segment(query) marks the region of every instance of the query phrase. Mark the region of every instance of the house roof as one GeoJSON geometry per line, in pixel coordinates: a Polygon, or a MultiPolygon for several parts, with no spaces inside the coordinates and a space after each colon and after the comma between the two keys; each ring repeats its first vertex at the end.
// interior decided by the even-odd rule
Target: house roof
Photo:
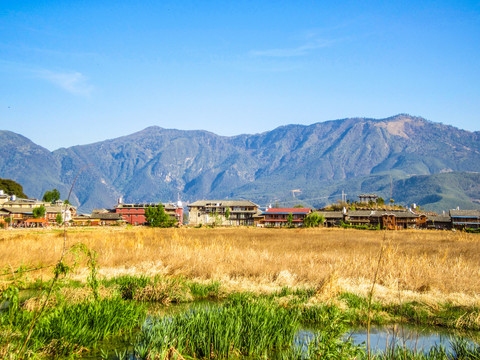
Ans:
{"type": "Polygon", "coordinates": [[[348,216],[351,217],[364,217],[373,216],[375,213],[375,211],[369,210],[351,210],[353,211],[348,211],[348,216]]]}
{"type": "Polygon", "coordinates": [[[92,214],[92,218],[100,220],[123,220],[122,214],[118,213],[98,213],[96,214],[92,214]]]}
{"type": "Polygon", "coordinates": [[[66,205],[46,205],[45,208],[47,213],[62,213],[66,209],[67,211],[71,211],[74,207],[70,205],[64,206],[66,205]]]}
{"type": "Polygon", "coordinates": [[[30,205],[35,206],[44,205],[45,203],[41,201],[34,199],[24,199],[18,198],[14,200],[11,200],[7,201],[3,204],[8,206],[23,205],[30,205]]]}
{"type": "Polygon", "coordinates": [[[265,212],[262,214],[307,214],[311,212],[311,208],[270,208],[265,212]]]}
{"type": "MultiPolygon", "coordinates": [[[[127,204],[126,202],[125,204],[121,203],[123,204],[118,204],[114,207],[117,208],[141,208],[156,207],[160,204],[158,203],[131,203],[127,204]]],[[[162,203],[163,207],[166,209],[173,209],[182,208],[182,207],[172,203],[162,203]]],[[[95,209],[98,210],[104,210],[102,209],[95,209]]]]}
{"type": "Polygon", "coordinates": [[[453,217],[476,217],[480,218],[480,211],[478,210],[450,210],[450,216],[453,217]]]}
{"type": "Polygon", "coordinates": [[[380,212],[379,216],[388,215],[393,215],[397,218],[418,218],[420,215],[412,213],[413,212],[407,211],[399,211],[391,212],[393,211],[390,211],[386,212],[380,212]]]}
{"type": "Polygon", "coordinates": [[[191,207],[233,207],[237,206],[244,207],[258,207],[258,205],[250,201],[246,200],[200,200],[195,202],[188,205],[189,209],[191,207]]]}
{"type": "Polygon", "coordinates": [[[2,208],[1,211],[2,211],[13,214],[33,214],[33,208],[29,208],[13,207],[8,207],[6,208],[2,208]]]}
{"type": "Polygon", "coordinates": [[[420,215],[416,214],[410,211],[387,211],[367,210],[359,210],[355,211],[348,211],[348,216],[351,217],[376,217],[389,216],[393,215],[397,218],[417,218],[422,215],[420,215]]]}
{"type": "Polygon", "coordinates": [[[325,219],[343,219],[344,214],[340,211],[316,211],[316,213],[325,217],[325,219]]]}
{"type": "Polygon", "coordinates": [[[72,219],[75,220],[87,220],[91,218],[90,215],[86,214],[80,214],[76,216],[72,219]]]}
{"type": "Polygon", "coordinates": [[[451,221],[451,217],[447,215],[441,215],[433,216],[435,215],[431,215],[427,216],[427,218],[429,221],[440,222],[449,222],[451,221]]]}
{"type": "Polygon", "coordinates": [[[103,214],[110,213],[110,211],[106,209],[93,209],[92,212],[92,214],[103,214]]]}
{"type": "Polygon", "coordinates": [[[29,219],[25,220],[25,223],[45,223],[48,221],[45,219],[29,219]]]}

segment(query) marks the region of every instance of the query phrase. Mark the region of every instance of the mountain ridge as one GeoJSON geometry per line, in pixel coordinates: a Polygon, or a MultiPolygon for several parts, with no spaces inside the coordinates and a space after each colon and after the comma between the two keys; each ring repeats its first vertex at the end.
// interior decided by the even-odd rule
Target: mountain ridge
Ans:
{"type": "MultiPolygon", "coordinates": [[[[120,196],[130,202],[192,200],[204,198],[241,197],[260,202],[289,201],[317,198],[307,204],[314,206],[322,205],[327,197],[335,198],[340,186],[350,187],[354,193],[362,190],[362,182],[372,177],[383,184],[389,176],[395,181],[415,176],[429,176],[440,173],[472,171],[480,172],[480,131],[472,132],[405,114],[401,114],[382,119],[350,118],[320,122],[309,125],[285,125],[261,133],[224,136],[203,130],[179,130],[152,126],[128,135],[89,144],[57,149],[51,152],[23,137],[10,136],[10,146],[0,145],[0,176],[20,180],[27,193],[40,198],[43,191],[56,187],[64,194],[80,170],[86,168],[78,177],[73,193],[73,200],[84,210],[100,207],[112,207],[120,196]],[[290,190],[301,188],[300,198],[292,199],[290,190]],[[349,186],[349,182],[358,185],[355,189],[349,186]]],[[[0,131],[0,139],[9,137],[9,133],[0,131]]],[[[387,192],[383,186],[374,191],[387,192]]]]}

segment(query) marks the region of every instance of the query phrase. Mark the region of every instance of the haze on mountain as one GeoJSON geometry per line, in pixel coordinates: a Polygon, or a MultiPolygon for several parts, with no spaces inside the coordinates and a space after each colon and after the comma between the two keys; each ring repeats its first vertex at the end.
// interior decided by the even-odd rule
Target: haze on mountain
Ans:
{"type": "Polygon", "coordinates": [[[82,213],[95,208],[113,207],[121,196],[125,202],[164,202],[180,200],[190,202],[200,199],[249,199],[262,206],[277,202],[284,206],[299,204],[320,207],[338,200],[342,191],[347,192],[347,197],[355,201],[359,193],[372,193],[405,205],[416,203],[428,210],[441,211],[459,206],[464,209],[480,207],[480,131],[471,132],[405,114],[401,114],[385,119],[351,118],[306,125],[288,125],[258,134],[226,137],[202,130],[188,131],[162,128],[153,126],[130,135],[86,145],[63,148],[50,152],[21,135],[8,131],[0,131],[0,177],[12,179],[22,184],[26,193],[32,197],[40,198],[45,191],[56,187],[65,198],[73,182],[78,175],[73,191],[71,202],[79,206],[82,213]]]}

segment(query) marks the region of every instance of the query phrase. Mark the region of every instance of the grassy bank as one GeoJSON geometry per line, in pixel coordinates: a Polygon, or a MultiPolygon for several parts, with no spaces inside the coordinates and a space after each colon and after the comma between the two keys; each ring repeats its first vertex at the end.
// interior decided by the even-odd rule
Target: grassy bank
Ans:
{"type": "MultiPolygon", "coordinates": [[[[174,229],[117,228],[113,229],[74,229],[67,232],[67,252],[60,269],[64,275],[53,283],[52,293],[48,296],[54,266],[63,251],[64,234],[57,231],[0,231],[0,287],[3,309],[0,314],[0,356],[7,359],[79,356],[94,348],[104,339],[139,332],[136,348],[140,358],[169,358],[182,356],[223,358],[235,356],[267,357],[278,349],[283,349],[282,356],[301,359],[304,355],[289,349],[290,336],[301,322],[323,327],[309,346],[312,358],[362,358],[365,354],[361,349],[343,341],[341,335],[346,326],[373,324],[402,323],[439,326],[459,330],[480,330],[479,234],[428,231],[372,232],[344,229],[174,229]],[[144,324],[148,309],[153,316],[157,309],[173,303],[187,303],[200,299],[223,300],[222,309],[212,314],[200,311],[196,315],[178,314],[168,320],[144,324]],[[272,342],[260,338],[269,331],[280,332],[282,337],[272,342]],[[244,332],[251,317],[259,320],[250,327],[262,329],[261,333],[244,332]],[[371,303],[369,299],[373,280],[375,284],[371,303]],[[178,328],[186,329],[181,333],[176,332],[178,328]],[[34,327],[30,325],[38,317],[34,327]],[[234,324],[243,324],[240,329],[234,324]]],[[[389,356],[395,358],[395,349],[389,356]]]]}
{"type": "MultiPolygon", "coordinates": [[[[181,276],[192,279],[220,281],[234,291],[272,292],[284,286],[303,286],[318,287],[329,280],[332,292],[352,292],[365,296],[368,292],[377,266],[380,247],[385,246],[378,275],[376,298],[391,302],[400,297],[403,302],[416,300],[438,302],[446,299],[463,305],[478,303],[480,290],[480,254],[478,250],[480,235],[457,232],[435,231],[414,231],[370,232],[347,229],[188,229],[113,228],[109,229],[74,229],[68,231],[67,246],[81,242],[98,253],[99,275],[109,277],[124,275],[181,276]]],[[[9,272],[23,266],[33,268],[54,264],[61,254],[63,243],[63,234],[58,231],[0,231],[0,269],[9,272]]],[[[86,278],[89,269],[78,267],[74,275],[79,279],[86,278]]],[[[42,272],[31,272],[30,277],[50,276],[52,270],[47,268],[42,272]]]]}
{"type": "Polygon", "coordinates": [[[99,295],[96,301],[90,284],[66,279],[59,282],[46,305],[46,311],[38,321],[24,352],[19,356],[29,326],[45,300],[45,289],[49,288],[50,282],[16,282],[23,290],[11,286],[2,293],[3,301],[9,301],[9,306],[0,313],[0,356],[5,359],[79,356],[96,348],[100,341],[121,335],[137,333],[134,343],[134,350],[138,359],[165,358],[174,354],[202,358],[229,358],[235,356],[270,357],[282,350],[281,356],[289,358],[302,358],[291,345],[294,334],[300,324],[322,329],[314,334],[315,340],[309,343],[312,358],[316,358],[334,354],[340,358],[360,358],[365,356],[365,350],[344,340],[342,336],[349,327],[367,326],[369,316],[373,325],[397,324],[401,323],[425,326],[439,326],[460,331],[480,330],[480,309],[445,303],[432,307],[428,304],[406,302],[401,304],[373,302],[368,312],[368,298],[344,291],[324,301],[321,288],[296,288],[284,287],[278,291],[267,294],[228,292],[220,282],[190,280],[183,277],[120,276],[115,278],[100,279],[97,291],[99,295]],[[176,303],[189,303],[208,298],[214,301],[213,309],[208,307],[159,317],[158,310],[176,303]]]}

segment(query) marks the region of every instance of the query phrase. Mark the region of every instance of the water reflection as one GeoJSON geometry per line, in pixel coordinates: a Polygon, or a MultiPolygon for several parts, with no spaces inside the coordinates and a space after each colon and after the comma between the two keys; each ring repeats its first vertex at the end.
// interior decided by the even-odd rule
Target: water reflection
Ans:
{"type": "MultiPolygon", "coordinates": [[[[471,343],[480,343],[480,332],[466,332],[460,333],[450,329],[446,329],[399,324],[383,326],[375,326],[370,329],[370,348],[372,353],[386,352],[396,346],[414,351],[428,353],[434,346],[443,346],[449,353],[452,349],[452,341],[459,338],[465,339],[471,343]]],[[[213,309],[217,308],[222,302],[206,300],[192,303],[178,304],[168,306],[152,303],[148,304],[148,316],[146,320],[147,324],[153,322],[158,318],[174,316],[191,310],[208,308],[213,309]]],[[[126,353],[128,359],[133,359],[133,345],[135,334],[129,336],[119,337],[102,342],[94,351],[85,355],[84,359],[101,359],[100,349],[109,350],[109,359],[117,359],[114,355],[115,351],[126,353]]],[[[321,328],[304,326],[300,328],[295,336],[293,347],[300,349],[302,353],[307,353],[309,345],[314,338],[314,334],[321,328]]],[[[353,328],[344,335],[344,340],[351,339],[354,344],[367,346],[367,330],[363,328],[353,328]]],[[[280,354],[273,354],[272,358],[281,358],[280,354]]]]}
{"type": "MultiPolygon", "coordinates": [[[[394,346],[405,348],[415,351],[427,353],[435,346],[443,346],[448,352],[452,351],[451,346],[453,340],[459,338],[463,338],[472,343],[478,341],[479,336],[478,332],[465,333],[461,333],[446,329],[407,325],[401,324],[378,327],[372,327],[370,330],[370,350],[373,352],[384,352],[394,346]]],[[[351,338],[354,344],[360,344],[364,343],[366,348],[367,338],[367,331],[364,327],[350,330],[346,335],[346,338],[351,338]]]]}

